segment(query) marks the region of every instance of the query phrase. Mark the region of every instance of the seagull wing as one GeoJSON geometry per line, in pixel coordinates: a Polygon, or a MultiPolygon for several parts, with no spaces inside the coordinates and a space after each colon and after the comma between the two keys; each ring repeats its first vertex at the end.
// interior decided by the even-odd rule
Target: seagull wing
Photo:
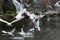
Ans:
{"type": "Polygon", "coordinates": [[[17,13],[20,12],[23,8],[23,6],[16,0],[12,0],[12,1],[16,8],[17,13]]]}
{"type": "Polygon", "coordinates": [[[9,22],[6,21],[0,18],[0,21],[8,24],[9,22]]]}
{"type": "Polygon", "coordinates": [[[20,20],[15,19],[17,20],[12,21],[11,24],[16,22],[20,20]]]}

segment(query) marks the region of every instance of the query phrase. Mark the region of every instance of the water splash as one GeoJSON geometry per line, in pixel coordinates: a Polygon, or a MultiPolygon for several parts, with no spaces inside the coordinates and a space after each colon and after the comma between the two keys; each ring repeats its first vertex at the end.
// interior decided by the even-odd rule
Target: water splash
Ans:
{"type": "Polygon", "coordinates": [[[17,19],[13,21],[12,20],[11,24],[24,18],[25,17],[21,15],[25,12],[26,9],[23,9],[22,3],[21,5],[17,0],[12,0],[12,1],[16,8],[16,12],[17,14],[15,18],[17,19]]]}

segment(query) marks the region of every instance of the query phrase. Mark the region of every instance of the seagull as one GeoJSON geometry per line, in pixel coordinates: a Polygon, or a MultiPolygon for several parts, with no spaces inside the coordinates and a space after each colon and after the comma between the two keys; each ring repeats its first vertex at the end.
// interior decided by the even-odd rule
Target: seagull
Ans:
{"type": "Polygon", "coordinates": [[[60,7],[60,1],[59,1],[53,6],[60,7]]]}
{"type": "Polygon", "coordinates": [[[24,13],[28,16],[32,18],[31,15],[33,16],[30,12],[26,11],[26,8],[24,9],[21,3],[20,3],[16,0],[12,0],[12,1],[16,8],[16,13],[18,14],[14,17],[17,19],[9,23],[11,24],[20,20],[24,18],[26,16],[22,16],[23,13],[24,15],[24,13]]]}
{"type": "Polygon", "coordinates": [[[16,8],[16,11],[17,15],[15,16],[16,20],[15,20],[9,23],[11,23],[11,24],[20,20],[24,18],[25,17],[21,15],[24,14],[24,13],[26,9],[23,9],[23,5],[21,4],[16,0],[12,0],[12,1],[16,8]]]}
{"type": "Polygon", "coordinates": [[[15,18],[18,20],[19,19],[23,18],[25,16],[22,16],[22,15],[26,9],[23,9],[23,5],[21,4],[16,0],[12,0],[12,1],[16,8],[16,12],[17,14],[15,18]]]}
{"type": "Polygon", "coordinates": [[[28,7],[32,4],[23,3],[28,7]]]}
{"type": "Polygon", "coordinates": [[[40,31],[39,23],[39,19],[43,18],[46,14],[42,15],[43,14],[37,15],[33,14],[35,13],[31,14],[30,12],[26,11],[25,12],[30,18],[31,20],[32,18],[32,22],[35,24],[35,28],[36,28],[40,31]],[[37,21],[34,20],[38,19],[37,20],[37,21]]]}
{"type": "MultiPolygon", "coordinates": [[[[24,18],[24,17],[26,17],[21,15],[25,13],[27,16],[29,16],[30,19],[34,20],[44,17],[46,15],[38,15],[40,16],[33,14],[29,13],[31,12],[26,11],[26,9],[24,9],[21,3],[20,3],[16,0],[12,0],[12,1],[16,8],[16,13],[18,14],[14,17],[17,19],[13,21],[9,24],[11,24],[20,20],[24,18]]],[[[40,30],[39,27],[38,21],[39,22],[38,20],[35,25],[36,25],[36,27],[39,31],[40,30]],[[37,25],[37,23],[38,24],[38,28],[37,25]]],[[[23,31],[21,31],[23,32],[19,34],[24,34],[25,35],[23,31]]],[[[33,22],[35,23],[35,21],[33,22]]],[[[22,29],[23,29],[23,28],[22,27],[22,29]]]]}
{"type": "Polygon", "coordinates": [[[13,29],[9,32],[3,30],[2,33],[4,33],[4,36],[6,34],[14,36],[13,32],[14,33],[15,32],[15,28],[13,29]]]}

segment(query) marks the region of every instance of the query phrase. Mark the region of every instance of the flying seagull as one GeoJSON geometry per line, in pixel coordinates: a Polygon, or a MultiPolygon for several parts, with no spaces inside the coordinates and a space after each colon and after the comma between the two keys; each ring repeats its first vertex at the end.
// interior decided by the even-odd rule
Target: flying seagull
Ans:
{"type": "Polygon", "coordinates": [[[16,8],[16,11],[17,15],[15,16],[16,20],[12,21],[11,24],[24,18],[24,16],[22,16],[22,15],[26,9],[23,9],[22,3],[21,5],[17,0],[12,0],[12,1],[16,8]]]}
{"type": "Polygon", "coordinates": [[[26,16],[22,16],[22,14],[26,13],[27,16],[31,17],[32,14],[29,12],[25,10],[27,9],[24,9],[21,3],[20,3],[16,0],[12,0],[12,1],[16,8],[16,11],[17,15],[15,16],[16,20],[12,21],[11,24],[20,20],[24,18],[26,16]]]}
{"type": "MultiPolygon", "coordinates": [[[[27,16],[29,16],[30,19],[35,20],[40,18],[42,18],[46,15],[38,15],[40,16],[33,14],[29,13],[31,12],[26,11],[26,9],[24,9],[21,3],[20,3],[16,0],[12,0],[12,1],[16,8],[16,13],[18,14],[14,17],[17,19],[9,23],[11,24],[20,20],[24,18],[24,17],[26,17],[21,15],[25,13],[27,16]]],[[[39,29],[37,30],[41,30],[38,28],[40,27],[35,27],[39,29]]],[[[39,21],[36,22],[36,23],[39,23],[39,21]]],[[[34,20],[34,22],[35,24],[35,22],[34,20]]],[[[37,24],[35,25],[37,26],[37,24]]]]}

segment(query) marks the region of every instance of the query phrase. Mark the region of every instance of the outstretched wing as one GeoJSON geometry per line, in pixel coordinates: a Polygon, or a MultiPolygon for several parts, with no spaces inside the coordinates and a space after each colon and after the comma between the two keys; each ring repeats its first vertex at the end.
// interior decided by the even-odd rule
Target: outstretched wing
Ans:
{"type": "Polygon", "coordinates": [[[0,21],[8,24],[9,22],[6,21],[0,18],[0,21]]]}
{"type": "Polygon", "coordinates": [[[12,0],[12,1],[16,8],[16,13],[21,12],[19,11],[23,10],[23,6],[16,0],[12,0]]]}

